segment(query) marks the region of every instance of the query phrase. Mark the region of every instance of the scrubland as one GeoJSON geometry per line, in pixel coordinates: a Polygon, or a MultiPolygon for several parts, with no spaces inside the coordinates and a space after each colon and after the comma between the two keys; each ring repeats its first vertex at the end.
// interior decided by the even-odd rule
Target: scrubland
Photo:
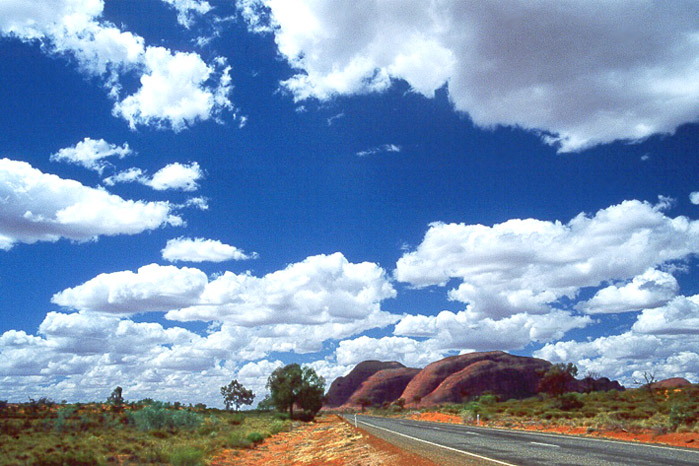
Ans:
{"type": "Polygon", "coordinates": [[[585,434],[612,433],[639,434],[627,436],[611,435],[620,438],[651,439],[670,434],[680,434],[674,437],[683,439],[676,444],[692,444],[699,434],[699,387],[695,385],[676,389],[659,390],[636,389],[620,391],[581,393],[566,393],[560,396],[541,395],[523,400],[499,400],[496,396],[487,394],[467,400],[460,404],[452,404],[416,409],[401,408],[400,403],[367,409],[367,414],[394,416],[407,416],[424,420],[440,420],[440,413],[444,420],[468,424],[480,424],[496,427],[545,430],[585,434]]]}
{"type": "Polygon", "coordinates": [[[273,434],[289,429],[290,424],[285,415],[279,413],[248,411],[239,413],[206,408],[202,406],[189,407],[149,400],[117,406],[99,403],[77,404],[58,404],[45,399],[18,404],[1,403],[0,408],[0,464],[7,466],[69,466],[156,465],[195,466],[208,464],[210,458],[222,450],[251,448],[273,434]]]}

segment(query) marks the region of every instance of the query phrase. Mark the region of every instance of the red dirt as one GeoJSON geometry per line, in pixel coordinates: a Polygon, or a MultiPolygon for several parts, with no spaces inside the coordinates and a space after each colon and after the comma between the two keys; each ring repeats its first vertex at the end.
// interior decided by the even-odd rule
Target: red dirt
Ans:
{"type": "Polygon", "coordinates": [[[333,415],[321,416],[315,423],[298,425],[292,432],[284,432],[270,437],[262,444],[253,449],[245,450],[225,450],[211,461],[211,466],[374,466],[436,466],[435,464],[421,457],[405,452],[382,440],[360,431],[333,415]]]}
{"type": "MultiPolygon", "coordinates": [[[[699,449],[699,433],[692,432],[682,433],[671,433],[657,434],[649,430],[641,432],[609,431],[596,431],[588,432],[586,427],[554,426],[535,425],[517,426],[510,426],[511,429],[554,433],[570,435],[576,435],[646,443],[661,444],[699,449]]],[[[415,413],[409,417],[413,420],[462,424],[462,420],[459,416],[450,414],[431,412],[415,413]]],[[[484,422],[480,425],[494,427],[503,427],[493,424],[489,424],[484,422]]]]}

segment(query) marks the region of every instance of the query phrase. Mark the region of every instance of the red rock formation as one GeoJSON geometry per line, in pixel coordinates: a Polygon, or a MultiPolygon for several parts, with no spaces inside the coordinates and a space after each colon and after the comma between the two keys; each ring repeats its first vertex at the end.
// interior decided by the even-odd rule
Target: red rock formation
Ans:
{"type": "MultiPolygon", "coordinates": [[[[468,363],[463,369],[455,371],[446,377],[428,394],[422,397],[419,405],[428,406],[444,403],[460,403],[466,398],[478,396],[488,392],[496,395],[503,400],[514,398],[526,398],[535,394],[541,375],[552,365],[548,362],[540,359],[515,356],[500,352],[477,353],[458,356],[456,361],[448,361],[447,365],[453,368],[468,363]]],[[[403,394],[404,398],[412,393],[424,392],[424,389],[409,386],[403,394]]],[[[433,374],[440,373],[439,367],[431,368],[429,373],[433,374]]],[[[434,376],[430,378],[433,385],[436,380],[434,376]]],[[[429,365],[423,372],[428,371],[429,365]]],[[[410,401],[414,400],[405,398],[410,401]]]]}
{"type": "Polygon", "coordinates": [[[362,383],[358,390],[356,390],[344,407],[359,407],[361,399],[365,398],[370,401],[372,406],[380,406],[385,402],[392,402],[398,399],[405,388],[415,375],[419,373],[421,369],[402,367],[404,368],[388,369],[382,370],[374,374],[362,383]]]}
{"type": "MultiPolygon", "coordinates": [[[[487,393],[495,394],[502,400],[513,398],[525,398],[535,395],[541,378],[552,367],[551,363],[541,359],[517,356],[498,351],[493,352],[473,353],[449,357],[430,364],[422,370],[408,368],[396,362],[365,361],[354,368],[347,376],[338,378],[329,388],[325,408],[352,407],[360,406],[359,400],[368,399],[372,405],[376,406],[402,398],[406,401],[406,406],[429,406],[444,403],[460,403],[467,399],[487,393]]],[[[578,381],[571,377],[567,389],[580,392],[616,390],[624,390],[620,384],[605,377],[599,379],[587,378],[578,381]]],[[[674,383],[689,384],[685,379],[670,379],[684,381],[674,383]]]]}
{"type": "MultiPolygon", "coordinates": [[[[488,375],[488,369],[499,371],[500,375],[494,374],[504,380],[496,383],[503,386],[503,394],[512,392],[533,394],[536,386],[530,392],[528,384],[526,389],[515,389],[507,379],[514,377],[519,377],[517,370],[505,370],[506,368],[513,369],[521,367],[520,373],[533,372],[538,384],[538,376],[535,371],[539,369],[547,370],[552,364],[539,359],[515,356],[499,351],[492,352],[470,353],[446,358],[428,365],[409,383],[402,395],[408,404],[419,404],[440,386],[446,379],[450,379],[429,402],[430,404],[439,403],[437,400],[460,402],[464,396],[476,395],[485,391],[490,391],[496,393],[495,387],[484,388],[484,384],[471,377],[475,375],[484,380],[488,379],[494,382],[494,378],[488,375]],[[461,372],[467,367],[483,361],[489,361],[496,364],[490,364],[486,366],[477,366],[471,371],[461,372]],[[457,392],[448,394],[450,389],[457,392]],[[469,384],[475,384],[470,389],[469,384]]],[[[524,382],[530,383],[531,374],[525,376],[524,382]]]]}
{"type": "Polygon", "coordinates": [[[346,376],[337,378],[330,386],[326,395],[326,401],[324,405],[327,408],[336,408],[346,403],[363,382],[379,371],[387,369],[400,369],[406,366],[394,361],[388,362],[369,360],[359,364],[346,376]]]}
{"type": "Polygon", "coordinates": [[[652,389],[671,389],[680,388],[691,385],[689,381],[683,378],[670,378],[659,381],[652,384],[652,389]]]}

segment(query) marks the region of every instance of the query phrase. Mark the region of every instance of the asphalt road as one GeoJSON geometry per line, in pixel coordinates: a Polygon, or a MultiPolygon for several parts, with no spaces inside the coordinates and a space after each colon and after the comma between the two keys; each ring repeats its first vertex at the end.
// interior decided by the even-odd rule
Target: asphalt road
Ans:
{"type": "MultiPolygon", "coordinates": [[[[460,456],[471,464],[510,466],[699,466],[699,451],[679,448],[551,434],[525,432],[426,422],[365,416],[361,415],[356,418],[359,427],[402,447],[409,445],[412,450],[436,451],[440,450],[452,457],[460,456]]],[[[354,424],[354,415],[346,415],[347,420],[354,424]]]]}

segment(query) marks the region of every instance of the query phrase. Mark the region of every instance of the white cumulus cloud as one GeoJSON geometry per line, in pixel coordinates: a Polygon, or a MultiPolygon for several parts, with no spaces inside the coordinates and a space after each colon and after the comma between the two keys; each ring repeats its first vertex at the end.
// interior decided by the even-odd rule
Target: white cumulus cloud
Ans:
{"type": "Polygon", "coordinates": [[[96,140],[87,137],[82,141],[78,142],[74,147],[60,149],[57,153],[51,155],[51,161],[55,161],[71,163],[80,165],[90,170],[94,170],[101,174],[105,168],[109,166],[108,162],[104,159],[115,156],[119,158],[123,158],[133,153],[126,142],[121,146],[109,143],[103,139],[96,140]]]}
{"type": "Polygon", "coordinates": [[[189,238],[180,237],[168,241],[164,249],[161,251],[163,259],[173,262],[181,261],[194,262],[221,262],[231,260],[245,260],[257,257],[256,253],[247,254],[243,251],[235,247],[216,240],[201,238],[189,238]]]}
{"type": "Polygon", "coordinates": [[[206,120],[223,110],[233,108],[227,97],[231,89],[229,72],[231,67],[216,63],[210,67],[195,53],[173,52],[162,47],[148,47],[145,52],[143,61],[146,71],[140,78],[141,88],[135,93],[126,97],[115,105],[113,113],[126,119],[131,127],[135,129],[137,125],[169,126],[175,131],[179,131],[199,120],[206,120]],[[217,85],[212,88],[207,82],[216,74],[217,85]]]}
{"type": "MultiPolygon", "coordinates": [[[[133,167],[105,178],[103,181],[107,186],[112,186],[118,183],[139,183],[152,188],[158,191],[170,190],[195,191],[199,188],[198,181],[204,177],[204,173],[197,162],[193,162],[189,164],[183,164],[175,162],[165,166],[150,177],[141,169],[133,167]]],[[[198,200],[195,204],[201,204],[198,200]]]]}
{"type": "MultiPolygon", "coordinates": [[[[603,209],[592,215],[580,214],[566,224],[532,219],[516,219],[491,226],[437,223],[431,224],[421,244],[413,251],[405,253],[396,263],[395,278],[419,288],[434,285],[445,286],[450,279],[461,280],[460,286],[449,291],[450,299],[469,304],[469,311],[475,315],[497,319],[524,312],[531,314],[547,314],[562,297],[574,298],[582,287],[595,287],[605,282],[627,280],[667,262],[683,259],[699,251],[699,222],[683,217],[670,218],[663,212],[669,205],[665,199],[656,205],[633,200],[603,209]]],[[[667,276],[657,277],[672,289],[667,276]]],[[[611,289],[602,295],[612,295],[611,289]]]]}
{"type": "Polygon", "coordinates": [[[151,202],[127,200],[101,189],[90,188],[76,181],[44,173],[24,162],[0,158],[0,249],[10,249],[16,242],[33,243],[39,241],[56,241],[61,238],[82,241],[92,240],[102,235],[136,234],[168,225],[178,226],[183,224],[183,220],[172,212],[173,208],[168,202],[151,202]]]}
{"type": "Polygon", "coordinates": [[[61,291],[53,296],[52,303],[82,311],[122,314],[133,314],[154,311],[165,311],[197,302],[208,282],[207,275],[198,269],[183,267],[151,265],[140,267],[137,272],[125,271],[101,274],[81,285],[61,291]]]}
{"type": "Polygon", "coordinates": [[[213,8],[207,1],[203,0],[161,0],[177,10],[177,15],[178,23],[187,28],[191,27],[196,17],[208,13],[213,8]]]}
{"type": "Polygon", "coordinates": [[[653,308],[661,306],[674,298],[679,290],[679,286],[676,279],[669,273],[653,269],[649,269],[641,275],[634,277],[632,281],[619,285],[613,285],[599,290],[590,300],[577,304],[577,308],[590,314],[611,313],[638,311],[645,308],[653,308]]]}
{"type": "Polygon", "coordinates": [[[378,338],[372,338],[365,335],[354,339],[341,341],[335,353],[338,365],[351,367],[365,360],[395,360],[409,367],[422,367],[445,356],[445,351],[441,351],[432,347],[431,342],[421,342],[410,338],[393,336],[378,338]]]}
{"type": "Polygon", "coordinates": [[[297,73],[281,84],[299,101],[311,98],[326,100],[334,96],[383,91],[396,79],[405,80],[414,91],[431,98],[437,89],[446,85],[456,110],[467,113],[478,126],[512,125],[542,132],[544,141],[559,146],[561,151],[575,151],[617,139],[636,141],[655,133],[673,132],[680,124],[696,121],[699,98],[699,42],[697,38],[699,27],[694,2],[679,0],[659,3],[628,1],[561,3],[553,0],[511,3],[496,1],[466,2],[455,0],[385,2],[377,0],[357,1],[338,9],[332,2],[292,0],[239,0],[238,8],[253,32],[274,33],[278,51],[297,73]]]}
{"type": "MultiPolygon", "coordinates": [[[[111,97],[116,101],[112,114],[124,118],[132,128],[142,124],[181,130],[197,121],[218,118],[223,111],[234,109],[229,97],[232,90],[229,65],[219,56],[208,65],[197,53],[172,51],[163,47],[146,45],[143,38],[128,31],[123,31],[113,24],[101,19],[104,7],[104,0],[50,0],[39,2],[28,2],[21,0],[8,0],[0,3],[0,35],[27,41],[41,40],[47,53],[63,55],[75,58],[82,70],[90,75],[102,77],[111,97]],[[140,76],[141,87],[133,94],[123,97],[122,80],[131,75],[140,76]]],[[[202,1],[164,0],[176,7],[182,20],[189,21],[193,14],[204,14],[209,4],[202,1]]]]}
{"type": "Polygon", "coordinates": [[[190,164],[181,164],[176,162],[168,165],[158,171],[145,183],[154,189],[159,191],[173,189],[185,191],[195,191],[198,187],[197,181],[203,178],[203,173],[198,163],[194,162],[190,164]]]}
{"type": "Polygon", "coordinates": [[[330,338],[344,338],[375,327],[384,327],[397,321],[399,316],[381,310],[380,302],[395,296],[396,292],[390,283],[383,269],[372,263],[351,263],[340,253],[314,256],[262,277],[226,272],[210,280],[199,269],[151,264],[140,268],[137,272],[125,271],[102,274],[82,284],[55,294],[52,300],[56,304],[81,311],[122,314],[131,314],[153,311],[167,311],[165,318],[182,321],[216,321],[227,325],[222,331],[236,327],[255,328],[255,332],[248,333],[250,339],[258,339],[262,348],[275,344],[278,351],[318,352],[320,343],[330,338]]]}
{"type": "Polygon", "coordinates": [[[690,198],[690,202],[695,205],[699,205],[699,191],[697,192],[692,192],[689,197],[690,198]]]}

